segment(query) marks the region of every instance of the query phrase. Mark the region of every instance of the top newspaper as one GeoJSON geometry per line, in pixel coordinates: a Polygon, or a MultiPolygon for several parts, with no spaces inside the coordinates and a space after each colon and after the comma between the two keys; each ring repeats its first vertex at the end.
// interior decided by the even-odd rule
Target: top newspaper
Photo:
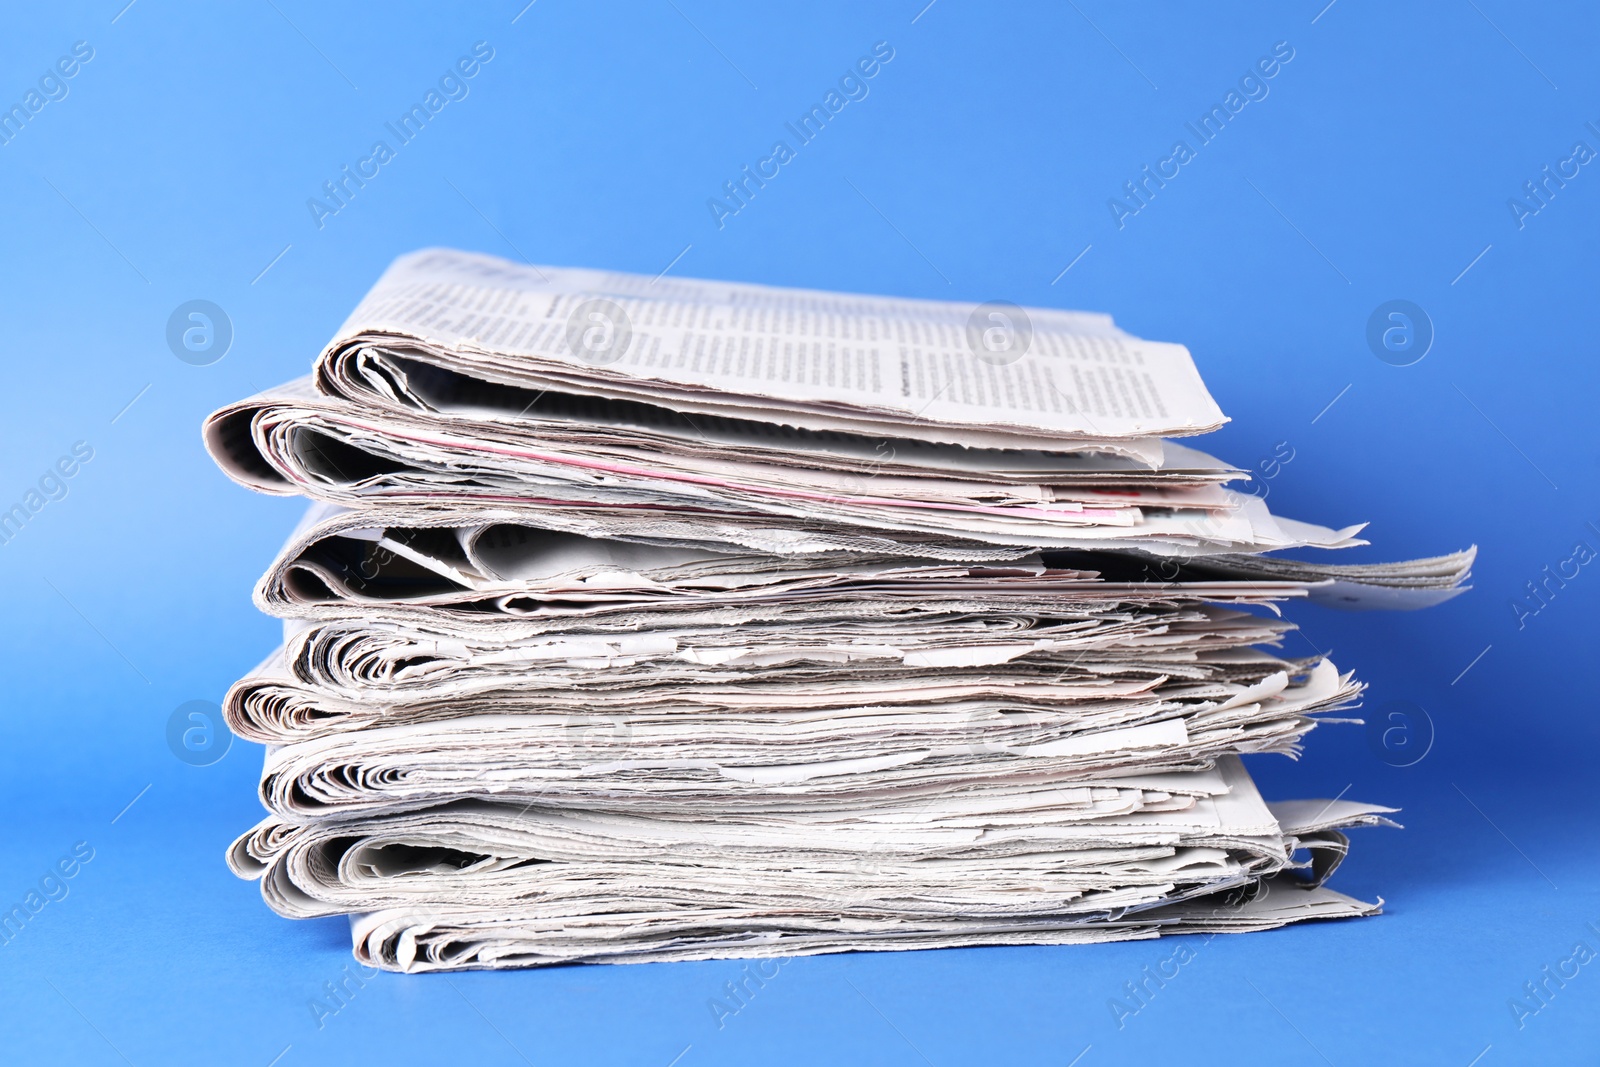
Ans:
{"type": "Polygon", "coordinates": [[[1088,441],[1201,434],[1226,422],[1183,345],[1140,340],[1116,328],[1109,316],[1033,308],[885,298],[518,264],[450,250],[426,250],[399,258],[348,319],[318,363],[324,383],[351,374],[351,359],[363,346],[405,337],[467,373],[511,385],[653,401],[691,412],[763,418],[810,430],[836,429],[974,446],[1030,447],[1072,438],[1088,441]]]}

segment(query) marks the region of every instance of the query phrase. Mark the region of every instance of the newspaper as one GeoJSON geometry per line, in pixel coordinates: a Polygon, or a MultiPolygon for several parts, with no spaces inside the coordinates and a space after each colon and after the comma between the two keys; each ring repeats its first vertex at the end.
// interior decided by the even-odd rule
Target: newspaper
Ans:
{"type": "Polygon", "coordinates": [[[1025,344],[999,361],[963,331],[974,305],[867,298],[520,265],[434,249],[399,259],[327,346],[311,375],[217,411],[204,427],[207,446],[229,476],[261,492],[300,493],[347,507],[392,506],[423,513],[470,509],[589,534],[730,545],[776,554],[828,551],[893,552],[969,560],[1016,547],[1137,551],[1172,557],[1359,546],[1360,524],[1330,528],[1274,516],[1259,497],[1226,487],[1246,472],[1161,435],[1203,433],[1224,421],[1183,348],[1133,339],[1100,316],[1015,308],[1028,325],[1025,344]],[[605,321],[605,345],[578,329],[588,315],[605,321]]]}
{"type": "MultiPolygon", "coordinates": [[[[809,430],[838,430],[982,447],[1031,447],[1059,441],[1156,437],[1206,432],[1225,422],[1183,346],[1139,340],[1117,329],[1107,317],[1027,309],[1001,329],[1011,343],[999,352],[970,342],[968,326],[983,309],[973,304],[857,297],[789,289],[524,265],[444,248],[400,257],[345,322],[316,364],[317,382],[324,393],[388,407],[438,411],[478,406],[489,392],[476,384],[664,405],[682,413],[744,417],[761,410],[771,422],[809,430]]],[[[485,420],[503,417],[490,406],[479,410],[485,420]]]]}
{"type": "Polygon", "coordinates": [[[825,529],[843,538],[871,531],[1000,545],[1091,546],[1109,538],[1122,545],[1157,540],[1250,549],[1312,545],[1334,547],[1354,543],[1354,529],[1282,528],[1256,498],[1220,487],[1244,475],[1194,450],[1155,440],[1149,460],[1094,453],[1006,452],[828,434],[822,445],[768,424],[706,418],[664,427],[666,413],[654,410],[627,420],[575,398],[546,394],[510,428],[460,417],[375,416],[338,401],[310,396],[307,381],[220,411],[208,427],[207,442],[235,480],[267,492],[297,492],[349,506],[389,503],[422,507],[479,506],[504,510],[593,512],[604,504],[658,517],[700,513],[738,528],[755,512],[768,524],[825,529]]]}
{"type": "Polygon", "coordinates": [[[767,551],[784,550],[774,531],[829,533],[835,548],[893,547],[916,552],[920,544],[1129,549],[1153,546],[1174,553],[1257,551],[1298,547],[1339,548],[1358,544],[1359,525],[1336,530],[1274,517],[1259,498],[1222,487],[1247,475],[1195,450],[1153,439],[1139,457],[1090,452],[1010,451],[794,431],[769,423],[706,417],[696,419],[635,404],[623,413],[585,398],[546,393],[521,405],[511,426],[474,419],[469,411],[395,414],[313,394],[308,380],[220,410],[207,425],[206,443],[226,471],[241,483],[265,492],[296,492],[346,506],[398,504],[420,509],[473,507],[575,523],[613,521],[607,532],[641,534],[686,537],[685,528],[710,520],[717,539],[767,551]]]}
{"type": "Polygon", "coordinates": [[[1099,714],[1129,720],[1137,706],[1172,715],[1208,700],[1223,703],[1279,674],[1296,693],[1321,663],[1321,658],[1285,659],[1253,645],[1277,644],[1292,625],[1243,612],[1179,602],[1136,611],[1120,605],[1066,608],[1052,618],[933,615],[915,622],[814,617],[802,628],[791,623],[649,628],[646,632],[518,636],[441,632],[352,621],[328,622],[294,630],[285,647],[232,687],[223,710],[235,733],[272,745],[375,725],[447,719],[467,706],[504,711],[571,708],[575,714],[603,711],[688,715],[739,714],[750,708],[797,713],[865,706],[898,708],[963,705],[1001,708],[1034,721],[1050,710],[1070,712],[1086,724],[1099,714]]]}
{"type": "MultiPolygon", "coordinates": [[[[621,521],[634,537],[606,536],[607,524],[563,522],[547,514],[538,523],[500,513],[457,509],[423,514],[391,507],[354,510],[313,506],[255,588],[256,603],[264,612],[286,618],[337,618],[359,607],[380,606],[392,615],[492,624],[496,618],[593,617],[620,614],[641,597],[670,607],[674,590],[695,594],[675,601],[702,611],[713,606],[774,607],[794,598],[846,600],[868,610],[893,604],[897,609],[939,599],[976,605],[973,610],[1003,610],[1006,605],[1051,605],[1074,597],[1160,597],[1164,586],[1184,589],[1182,562],[1104,553],[1069,555],[987,551],[952,561],[946,545],[925,545],[923,555],[839,551],[829,540],[808,534],[785,555],[764,554],[705,540],[686,539],[697,524],[687,524],[682,537],[640,540],[636,516],[621,521]]],[[[1192,573],[1206,585],[1194,594],[1216,601],[1257,601],[1302,594],[1343,607],[1364,606],[1369,595],[1389,606],[1426,606],[1461,592],[1474,555],[1470,552],[1351,571],[1336,565],[1302,565],[1295,579],[1277,578],[1249,557],[1226,557],[1192,573]]]]}
{"type": "Polygon", "coordinates": [[[1019,700],[925,699],[892,706],[843,702],[837,706],[773,708],[760,689],[712,691],[699,707],[593,693],[564,704],[508,692],[487,703],[468,699],[423,707],[339,707],[327,698],[305,693],[295,710],[308,719],[340,715],[340,728],[272,749],[267,758],[260,790],[267,809],[287,816],[343,814],[425,806],[470,796],[529,803],[540,797],[586,803],[594,810],[649,811],[665,806],[702,817],[739,811],[828,810],[855,804],[901,805],[949,788],[981,793],[1003,787],[1087,781],[1137,770],[1196,769],[1232,752],[1293,752],[1319,712],[1344,708],[1360,689],[1326,662],[1309,672],[1303,685],[1290,687],[1283,671],[1214,699],[1110,701],[1073,711],[1019,700]]]}
{"type": "Polygon", "coordinates": [[[278,913],[298,918],[372,909],[354,921],[358,952],[373,952],[373,963],[395,969],[681,958],[853,949],[1117,939],[1181,931],[1195,921],[1258,928],[1297,919],[1371,913],[1376,906],[1314,892],[1343,856],[1342,827],[1388,825],[1391,809],[1341,800],[1268,807],[1235,757],[1207,772],[1129,777],[1099,789],[1063,788],[1045,805],[1025,794],[1020,810],[975,805],[965,794],[947,794],[901,814],[875,809],[840,815],[697,820],[470,802],[349,822],[267,820],[233,844],[228,862],[240,876],[260,880],[264,898],[278,913]],[[462,954],[444,961],[395,943],[436,939],[462,954]],[[1281,894],[1273,910],[1239,910],[1244,903],[1263,903],[1263,882],[1281,894]],[[1205,905],[1186,922],[1167,912],[1184,901],[1205,905]],[[1327,862],[1294,859],[1297,853],[1329,854],[1327,862]]]}
{"type": "Polygon", "coordinates": [[[227,475],[253,490],[314,501],[254,589],[257,606],[284,621],[284,643],[225,695],[224,717],[237,735],[267,746],[258,792],[268,817],[232,844],[227,863],[285,917],[350,916],[356,957],[380,968],[419,971],[1011,944],[1065,944],[1253,929],[1378,911],[1325,887],[1357,827],[1392,825],[1389,808],[1349,800],[1264,802],[1240,756],[1298,754],[1315,727],[1351,722],[1364,686],[1321,654],[1294,654],[1284,608],[1304,599],[1347,609],[1429,607],[1464,590],[1475,550],[1399,562],[1335,564],[1265,554],[1360,545],[1360,525],[1325,527],[1271,514],[1240,469],[1180,442],[1224,423],[1185,348],[1131,337],[1102,314],[836,294],[525,265],[432,249],[397,260],[300,380],[218,410],[204,425],[205,444],[227,475]]]}
{"type": "Polygon", "coordinates": [[[975,305],[868,298],[518,265],[437,249],[399,259],[317,360],[314,375],[220,410],[205,426],[206,445],[230,476],[262,492],[296,492],[350,506],[388,502],[421,508],[467,506],[559,515],[569,522],[635,520],[636,534],[685,537],[704,518],[717,525],[703,534],[772,553],[806,532],[829,535],[836,548],[909,547],[932,541],[1023,547],[1133,548],[1158,542],[1179,553],[1357,545],[1358,525],[1337,530],[1275,520],[1257,498],[1222,488],[1245,473],[1161,436],[1206,432],[1224,421],[1182,346],[1140,341],[1100,317],[1017,307],[1024,343],[1001,359],[974,342],[963,325],[982,311],[975,305]],[[584,324],[600,319],[604,343],[584,324]]]}
{"type": "Polygon", "coordinates": [[[1165,934],[1254,932],[1310,920],[1352,918],[1377,914],[1382,904],[1367,904],[1320,886],[1307,890],[1294,878],[1280,875],[1139,910],[1073,921],[1050,916],[1030,919],[915,921],[824,916],[778,917],[763,911],[613,913],[585,916],[581,923],[566,915],[540,915],[529,909],[487,912],[471,908],[382,910],[352,917],[355,957],[365,965],[411,973],[467,969],[501,969],[575,963],[632,963],[741,958],[758,960],[849,951],[884,951],[981,946],[1086,944],[1148,939],[1165,934]]]}

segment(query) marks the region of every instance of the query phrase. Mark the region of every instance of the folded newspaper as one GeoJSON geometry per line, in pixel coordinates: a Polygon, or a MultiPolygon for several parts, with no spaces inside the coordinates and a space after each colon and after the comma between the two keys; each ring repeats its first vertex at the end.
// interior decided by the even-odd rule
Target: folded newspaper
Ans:
{"type": "Polygon", "coordinates": [[[1347,850],[1346,828],[1392,824],[1388,808],[1345,800],[1263,802],[1240,754],[1296,754],[1317,723],[1347,722],[1363,687],[1320,654],[1288,655],[1281,605],[1304,599],[1352,609],[1428,607],[1463,591],[1474,550],[1411,561],[1349,565],[1263,554],[1361,545],[1359,524],[1334,529],[1271,514],[1239,469],[1174,440],[1224,423],[1184,347],[1136,339],[1099,314],[883,298],[523,265],[445,249],[398,259],[301,379],[219,410],[205,424],[205,443],[225,473],[258,492],[308,495],[313,503],[255,589],[257,606],[285,621],[285,643],[227,693],[223,713],[238,736],[267,745],[259,796],[270,815],[231,846],[227,862],[286,917],[350,915],[356,956],[378,967],[417,971],[1008,944],[1059,944],[1250,930],[1377,911],[1323,885],[1347,850]]]}

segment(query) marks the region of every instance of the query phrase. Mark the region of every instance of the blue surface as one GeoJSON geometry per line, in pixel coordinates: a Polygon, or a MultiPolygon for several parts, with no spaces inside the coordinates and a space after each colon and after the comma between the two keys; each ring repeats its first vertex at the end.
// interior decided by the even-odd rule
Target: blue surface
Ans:
{"type": "Polygon", "coordinates": [[[1587,964],[1518,1016],[1510,1002],[1600,934],[1594,659],[1600,568],[1573,563],[1536,615],[1512,607],[1529,582],[1600,547],[1595,437],[1600,163],[1587,164],[1520,220],[1507,201],[1581,142],[1600,151],[1600,14],[1573,3],[1149,5],[807,4],[672,2],[328,5],[292,0],[216,4],[104,1],[7,6],[0,38],[0,105],[16,103],[81,40],[94,51],[0,150],[0,298],[7,374],[0,402],[0,509],[20,500],[81,440],[93,451],[0,551],[3,602],[0,903],[20,903],[79,841],[94,853],[0,952],[5,1060],[16,1063],[629,1063],[1098,1064],[1156,1062],[1594,1063],[1600,1056],[1600,962],[1587,964]],[[795,960],[720,1029],[708,1004],[742,965],[710,963],[373,979],[321,1026],[310,1004],[351,960],[345,922],[279,920],[220,861],[225,843],[257,819],[258,747],[238,742],[213,766],[186,766],[167,747],[167,720],[184,701],[215,700],[276,641],[247,595],[301,505],[247,494],[214,470],[198,443],[199,420],[215,407],[299,373],[393,256],[434,243],[547,262],[863,291],[1106,310],[1135,334],[1188,344],[1232,424],[1205,444],[1242,465],[1293,452],[1268,485],[1275,510],[1331,525],[1371,519],[1366,560],[1482,546],[1473,593],[1422,615],[1295,611],[1307,638],[1371,683],[1369,710],[1408,700],[1432,719],[1432,748],[1409,768],[1355,725],[1317,730],[1305,759],[1253,761],[1269,797],[1346,795],[1403,805],[1406,831],[1361,831],[1337,887],[1390,902],[1382,918],[1211,941],[1121,1029],[1108,1003],[1171,943],[844,956],[795,960]],[[308,202],[481,40],[494,57],[320,229],[308,202]],[[880,40],[894,58],[735,215],[706,206],[880,40]],[[223,307],[234,332],[227,356],[207,367],[176,359],[165,338],[173,309],[199,298],[223,307]],[[1397,298],[1423,307],[1436,335],[1420,363],[1368,349],[1368,315],[1397,298]],[[1282,41],[1294,54],[1208,145],[1186,131],[1282,41]],[[1119,229],[1108,200],[1184,138],[1194,156],[1119,229]]]}

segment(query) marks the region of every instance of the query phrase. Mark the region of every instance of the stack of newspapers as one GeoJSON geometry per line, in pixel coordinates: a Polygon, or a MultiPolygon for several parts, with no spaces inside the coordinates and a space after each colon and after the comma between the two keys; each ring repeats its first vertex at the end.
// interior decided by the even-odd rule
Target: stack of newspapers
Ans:
{"type": "Polygon", "coordinates": [[[259,608],[286,621],[284,645],[226,695],[225,716],[238,736],[267,745],[259,795],[270,815],[231,846],[228,863],[286,917],[349,914],[360,960],[401,971],[762,956],[966,945],[1098,942],[1191,931],[1241,931],[1377,911],[1322,884],[1349,846],[1342,828],[1386,823],[1389,809],[1346,799],[1263,801],[1239,754],[1296,754],[1310,729],[1355,707],[1362,687],[1303,641],[1292,656],[1280,605],[1307,598],[1352,608],[1429,606],[1461,591],[1472,552],[1392,564],[1337,565],[1302,559],[1360,543],[1357,527],[1331,529],[1272,515],[1239,469],[1170,439],[1212,431],[1225,421],[1183,346],[1139,340],[1096,314],[858,296],[524,265],[435,249],[398,259],[300,380],[217,411],[204,428],[208,449],[230,477],[259,492],[310,496],[313,504],[255,590],[259,608]]]}

